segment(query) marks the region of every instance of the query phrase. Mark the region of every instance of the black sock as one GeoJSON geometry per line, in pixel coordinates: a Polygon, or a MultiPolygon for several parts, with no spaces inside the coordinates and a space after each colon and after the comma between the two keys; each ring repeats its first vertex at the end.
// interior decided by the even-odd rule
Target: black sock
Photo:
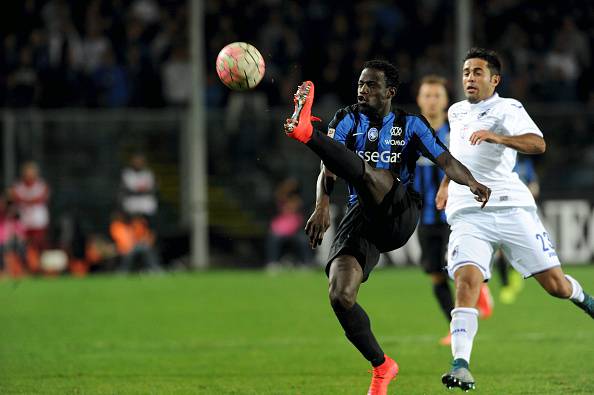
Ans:
{"type": "Polygon", "coordinates": [[[314,129],[312,136],[307,146],[315,152],[322,160],[325,166],[333,173],[356,187],[361,184],[364,173],[364,162],[357,154],[350,150],[340,143],[314,129]]]}
{"type": "Polygon", "coordinates": [[[433,291],[445,316],[447,321],[450,322],[451,320],[451,312],[454,307],[452,296],[448,281],[447,280],[443,282],[438,284],[433,284],[433,291]]]}
{"type": "Polygon", "coordinates": [[[501,279],[502,286],[509,286],[508,268],[506,260],[501,255],[497,260],[497,266],[501,279]]]}
{"type": "Polygon", "coordinates": [[[345,310],[339,307],[332,307],[345,332],[346,336],[351,342],[374,367],[381,365],[384,361],[384,353],[375,338],[371,330],[369,318],[360,305],[356,304],[350,309],[345,310]]]}

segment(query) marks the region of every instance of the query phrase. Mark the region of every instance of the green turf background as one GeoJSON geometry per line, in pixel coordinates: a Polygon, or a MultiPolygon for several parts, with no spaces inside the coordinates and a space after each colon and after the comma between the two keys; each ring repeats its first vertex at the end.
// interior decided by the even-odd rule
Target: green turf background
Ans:
{"type": "MultiPolygon", "coordinates": [[[[321,271],[292,271],[273,274],[262,272],[214,272],[152,276],[28,279],[17,282],[5,279],[0,281],[0,394],[365,394],[369,382],[368,365],[345,339],[327,302],[325,277],[321,271]]],[[[524,290],[514,305],[497,304],[494,316],[489,320],[480,322],[471,367],[477,381],[477,394],[594,394],[594,321],[567,301],[556,300],[544,293],[533,280],[528,280],[524,290]]],[[[450,351],[436,342],[447,332],[447,325],[433,298],[428,278],[417,269],[385,269],[375,271],[360,291],[360,301],[371,317],[373,327],[385,351],[399,362],[401,370],[398,380],[390,386],[390,394],[450,394],[440,383],[440,376],[449,367],[450,351]]],[[[594,290],[594,267],[566,267],[587,289],[594,290]]],[[[496,297],[498,289],[496,282],[492,287],[496,297]]]]}

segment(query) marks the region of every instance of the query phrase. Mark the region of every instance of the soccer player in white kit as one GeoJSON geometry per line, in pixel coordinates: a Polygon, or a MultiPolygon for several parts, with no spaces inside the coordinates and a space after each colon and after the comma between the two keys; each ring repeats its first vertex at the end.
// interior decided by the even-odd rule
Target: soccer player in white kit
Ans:
{"type": "Polygon", "coordinates": [[[455,279],[456,298],[450,326],[453,361],[451,370],[442,376],[442,383],[449,388],[459,387],[463,390],[474,389],[475,383],[468,366],[474,338],[478,328],[478,312],[475,308],[482,283],[491,277],[490,265],[493,253],[500,247],[510,263],[525,278],[534,277],[551,296],[570,300],[594,318],[594,299],[583,291],[577,280],[563,273],[553,245],[537,214],[535,202],[529,190],[512,170],[515,164],[517,152],[528,154],[542,154],[546,147],[542,133],[518,100],[499,97],[495,90],[501,79],[501,65],[496,52],[475,47],[465,56],[463,68],[463,84],[466,100],[453,104],[447,112],[451,127],[450,148],[452,155],[469,168],[478,181],[491,188],[492,194],[488,205],[482,209],[467,188],[444,177],[436,198],[436,206],[446,209],[447,220],[451,227],[448,251],[448,274],[455,279]]]}

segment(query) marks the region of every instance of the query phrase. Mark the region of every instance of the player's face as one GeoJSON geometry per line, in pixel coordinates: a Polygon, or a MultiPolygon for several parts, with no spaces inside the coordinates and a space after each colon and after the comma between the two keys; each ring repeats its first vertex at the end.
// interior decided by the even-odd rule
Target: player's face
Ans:
{"type": "Polygon", "coordinates": [[[433,118],[439,116],[445,112],[448,104],[448,96],[445,87],[439,83],[425,83],[421,85],[417,98],[417,103],[421,111],[422,115],[428,118],[433,118]]]}
{"type": "Polygon", "coordinates": [[[465,96],[472,104],[486,99],[493,95],[494,91],[500,80],[500,75],[492,75],[488,67],[488,62],[485,60],[477,58],[472,58],[465,61],[463,68],[463,84],[465,96]]]}
{"type": "Polygon", "coordinates": [[[386,115],[391,106],[391,101],[395,94],[395,88],[386,86],[385,76],[383,71],[368,68],[364,68],[361,74],[358,83],[357,98],[358,106],[361,112],[368,115],[386,115]]]}

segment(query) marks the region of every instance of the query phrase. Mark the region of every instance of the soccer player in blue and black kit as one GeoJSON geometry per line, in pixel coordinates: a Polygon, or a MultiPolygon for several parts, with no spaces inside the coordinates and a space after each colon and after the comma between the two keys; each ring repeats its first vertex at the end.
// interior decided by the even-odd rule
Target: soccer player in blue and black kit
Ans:
{"type": "MultiPolygon", "coordinates": [[[[413,185],[414,189],[423,195],[423,206],[420,216],[420,221],[417,231],[422,253],[420,263],[424,270],[431,278],[434,294],[449,325],[450,319],[450,314],[454,307],[453,299],[447,274],[445,258],[449,235],[449,226],[446,220],[445,212],[436,208],[435,197],[444,174],[442,170],[430,160],[424,157],[420,157],[417,163],[413,185]]],[[[449,138],[449,125],[446,114],[448,105],[448,96],[445,78],[434,75],[428,75],[421,79],[417,96],[417,102],[422,114],[430,124],[439,140],[447,146],[449,138]]],[[[451,336],[448,334],[439,341],[444,345],[449,345],[451,336]]]]}
{"type": "Polygon", "coordinates": [[[404,245],[412,234],[418,222],[421,205],[420,197],[411,187],[417,159],[421,154],[435,162],[451,179],[468,186],[483,207],[490,197],[490,189],[477,182],[467,168],[454,158],[435,134],[424,118],[392,108],[392,100],[396,94],[399,77],[397,69],[390,63],[383,61],[368,61],[358,80],[357,103],[338,111],[329,125],[328,136],[313,128],[312,121],[320,119],[311,116],[315,88],[311,81],[302,82],[295,95],[295,109],[293,115],[284,124],[285,134],[303,143],[316,153],[323,161],[317,183],[316,207],[305,228],[312,247],[319,245],[329,225],[329,199],[336,177],[342,177],[349,185],[349,207],[337,230],[331,249],[326,270],[329,280],[330,303],[348,339],[373,366],[373,375],[368,395],[386,395],[388,385],[398,372],[398,366],[395,361],[384,354],[371,330],[369,317],[356,301],[359,287],[367,278],[377,263],[381,252],[391,251],[404,245]]]}

